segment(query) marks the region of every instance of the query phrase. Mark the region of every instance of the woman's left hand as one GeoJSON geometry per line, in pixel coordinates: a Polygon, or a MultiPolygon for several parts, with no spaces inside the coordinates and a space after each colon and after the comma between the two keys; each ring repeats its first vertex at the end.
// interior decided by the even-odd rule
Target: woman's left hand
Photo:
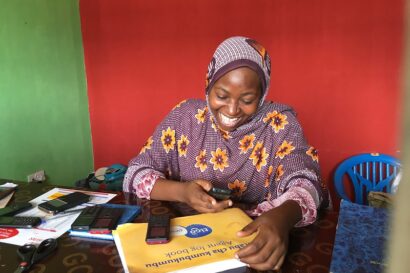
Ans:
{"type": "Polygon", "coordinates": [[[299,205],[293,201],[288,201],[280,206],[262,214],[251,223],[238,232],[237,237],[243,237],[248,236],[256,232],[259,232],[252,242],[237,252],[235,256],[243,262],[247,264],[251,267],[258,270],[279,270],[284,261],[288,247],[288,240],[290,229],[301,219],[301,213],[299,205]]]}

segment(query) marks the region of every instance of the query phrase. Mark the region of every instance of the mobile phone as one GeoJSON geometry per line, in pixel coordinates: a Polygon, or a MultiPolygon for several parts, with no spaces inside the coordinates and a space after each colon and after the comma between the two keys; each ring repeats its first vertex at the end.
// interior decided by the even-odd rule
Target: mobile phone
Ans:
{"type": "Polygon", "coordinates": [[[109,233],[114,229],[116,228],[118,222],[124,211],[124,209],[120,208],[116,208],[102,207],[100,211],[98,212],[97,216],[90,226],[90,233],[100,233],[104,234],[109,233]]]}
{"type": "Polygon", "coordinates": [[[170,217],[167,213],[162,215],[152,215],[149,217],[146,238],[146,243],[149,244],[161,244],[168,243],[170,238],[169,233],[170,235],[170,217]]]}
{"type": "Polygon", "coordinates": [[[37,217],[14,217],[2,216],[4,217],[0,217],[0,227],[15,228],[32,228],[40,224],[41,222],[41,218],[37,217]]]}
{"type": "Polygon", "coordinates": [[[86,207],[76,219],[71,226],[72,231],[73,230],[82,231],[89,231],[92,223],[93,223],[98,214],[101,209],[101,206],[88,206],[90,207],[86,207]]]}
{"type": "Polygon", "coordinates": [[[90,195],[80,192],[75,192],[68,194],[52,200],[39,204],[38,207],[39,209],[48,213],[55,214],[87,202],[90,200],[90,195]]]}
{"type": "Polygon", "coordinates": [[[32,208],[32,204],[28,202],[23,202],[25,203],[16,203],[12,205],[10,205],[0,209],[0,217],[3,216],[12,216],[32,208]]]}
{"type": "Polygon", "coordinates": [[[225,200],[230,198],[231,196],[232,191],[229,189],[223,189],[214,187],[207,193],[216,199],[219,200],[225,200]]]}

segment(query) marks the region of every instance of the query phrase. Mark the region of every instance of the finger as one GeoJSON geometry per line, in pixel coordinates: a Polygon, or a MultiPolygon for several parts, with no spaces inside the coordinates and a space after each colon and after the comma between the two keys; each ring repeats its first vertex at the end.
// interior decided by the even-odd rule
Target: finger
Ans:
{"type": "Polygon", "coordinates": [[[242,262],[247,263],[250,267],[254,269],[263,271],[268,270],[279,270],[283,262],[282,257],[284,257],[284,255],[281,256],[278,251],[275,250],[271,255],[265,256],[258,255],[254,255],[245,259],[241,260],[242,262]]]}
{"type": "Polygon", "coordinates": [[[212,186],[211,182],[204,180],[195,180],[195,183],[199,185],[207,192],[210,190],[211,190],[212,186]]]}
{"type": "MultiPolygon", "coordinates": [[[[265,240],[261,240],[256,237],[253,241],[241,249],[237,252],[236,251],[235,257],[243,262],[248,264],[257,262],[257,260],[254,260],[259,256],[261,251],[264,247],[265,246],[267,241],[265,240]]],[[[263,260],[267,259],[267,257],[263,257],[263,260]]]]}
{"type": "Polygon", "coordinates": [[[225,200],[221,203],[223,203],[225,208],[231,207],[233,205],[233,201],[229,199],[225,200]]]}
{"type": "Polygon", "coordinates": [[[219,212],[222,211],[232,205],[232,201],[231,201],[223,200],[225,201],[221,201],[213,203],[212,204],[212,205],[215,210],[215,212],[219,212]]]}
{"type": "Polygon", "coordinates": [[[249,256],[241,260],[242,262],[247,263],[251,267],[258,270],[279,270],[283,264],[286,257],[286,248],[282,247],[277,247],[272,252],[272,245],[266,244],[262,250],[256,255],[249,256]]]}
{"type": "Polygon", "coordinates": [[[245,237],[250,235],[257,231],[258,225],[254,222],[256,221],[252,221],[251,223],[246,226],[241,230],[237,232],[237,236],[240,237],[245,237]]]}
{"type": "Polygon", "coordinates": [[[282,255],[279,260],[277,264],[275,265],[273,269],[278,271],[278,269],[279,271],[284,262],[286,255],[282,255]]]}

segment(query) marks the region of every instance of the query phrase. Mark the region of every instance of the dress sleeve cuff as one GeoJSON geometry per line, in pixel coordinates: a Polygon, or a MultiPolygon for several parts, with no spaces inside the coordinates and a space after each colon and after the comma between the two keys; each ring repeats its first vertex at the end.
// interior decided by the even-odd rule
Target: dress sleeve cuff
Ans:
{"type": "Polygon", "coordinates": [[[277,198],[269,201],[265,201],[260,204],[253,210],[248,212],[249,215],[254,216],[258,216],[265,212],[281,205],[286,201],[291,200],[296,201],[299,205],[302,211],[302,218],[299,222],[295,224],[295,227],[299,227],[304,226],[311,224],[315,221],[317,217],[317,213],[318,203],[311,194],[309,190],[301,187],[292,187],[287,191],[277,198]]]}
{"type": "Polygon", "coordinates": [[[125,182],[124,187],[124,191],[130,192],[130,191],[134,194],[136,194],[139,198],[143,198],[150,199],[150,194],[156,181],[160,178],[164,178],[163,174],[157,171],[150,169],[143,169],[136,172],[130,177],[126,177],[124,181],[125,182]]]}

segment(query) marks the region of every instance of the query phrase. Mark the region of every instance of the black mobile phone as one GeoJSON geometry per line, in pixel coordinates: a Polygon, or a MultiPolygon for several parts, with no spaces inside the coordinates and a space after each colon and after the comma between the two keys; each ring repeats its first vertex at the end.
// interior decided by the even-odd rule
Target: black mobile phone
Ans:
{"type": "Polygon", "coordinates": [[[114,229],[116,228],[118,222],[124,211],[124,209],[120,208],[116,208],[102,207],[100,211],[98,212],[97,216],[93,222],[90,227],[90,232],[93,233],[109,233],[114,229]]]}
{"type": "Polygon", "coordinates": [[[14,217],[2,216],[4,217],[0,217],[0,227],[15,228],[32,228],[40,224],[41,222],[41,218],[37,217],[14,217]]]}
{"type": "Polygon", "coordinates": [[[152,215],[149,217],[146,238],[146,243],[149,244],[161,244],[168,243],[170,239],[170,217],[167,213],[163,215],[152,215]]]}
{"type": "Polygon", "coordinates": [[[84,203],[88,202],[90,199],[90,195],[80,192],[74,192],[72,193],[71,193],[49,201],[47,201],[38,205],[39,209],[48,213],[55,214],[84,203]]]}
{"type": "Polygon", "coordinates": [[[28,202],[23,202],[25,203],[17,203],[10,205],[0,209],[0,217],[3,216],[12,216],[32,208],[32,204],[28,202]]]}
{"type": "Polygon", "coordinates": [[[90,230],[91,224],[93,223],[102,207],[100,206],[89,206],[91,207],[86,207],[76,219],[71,226],[72,231],[73,230],[82,231],[86,231],[90,230]]]}
{"type": "Polygon", "coordinates": [[[214,187],[207,193],[216,199],[219,200],[225,200],[230,198],[231,196],[232,191],[229,189],[223,189],[214,187]]]}

